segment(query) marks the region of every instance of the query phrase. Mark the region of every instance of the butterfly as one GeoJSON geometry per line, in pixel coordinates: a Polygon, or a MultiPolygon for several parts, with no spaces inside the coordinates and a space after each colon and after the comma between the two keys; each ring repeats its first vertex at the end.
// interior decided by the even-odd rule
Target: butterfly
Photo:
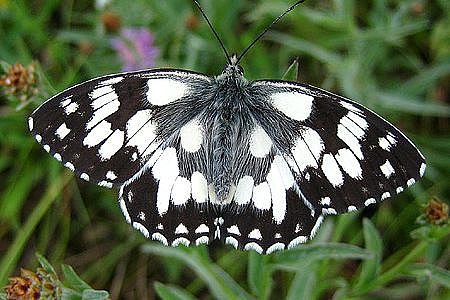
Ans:
{"type": "Polygon", "coordinates": [[[266,254],[296,246],[313,238],[325,217],[357,210],[380,202],[401,192],[423,176],[426,168],[424,157],[408,138],[392,125],[372,111],[353,101],[313,86],[282,80],[246,80],[239,64],[240,56],[231,56],[222,73],[213,77],[192,71],[173,69],[155,69],[104,76],[74,86],[52,97],[35,110],[27,120],[31,133],[47,152],[82,179],[106,187],[119,189],[119,204],[127,222],[147,237],[170,246],[207,244],[213,240],[219,240],[238,249],[252,250],[266,254]]]}

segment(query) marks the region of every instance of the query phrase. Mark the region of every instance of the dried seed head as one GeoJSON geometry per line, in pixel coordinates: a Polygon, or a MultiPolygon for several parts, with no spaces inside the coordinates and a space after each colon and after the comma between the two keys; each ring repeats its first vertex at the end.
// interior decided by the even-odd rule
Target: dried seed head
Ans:
{"type": "Polygon", "coordinates": [[[425,214],[427,219],[429,223],[436,225],[439,225],[447,223],[448,219],[448,205],[445,203],[438,200],[432,199],[431,199],[425,209],[425,214]]]}
{"type": "Polygon", "coordinates": [[[35,66],[33,63],[25,67],[22,64],[18,63],[12,65],[7,69],[6,74],[0,77],[0,86],[3,86],[5,89],[5,94],[13,95],[18,97],[20,101],[25,101],[38,93],[37,85],[38,83],[38,79],[35,66]]]}

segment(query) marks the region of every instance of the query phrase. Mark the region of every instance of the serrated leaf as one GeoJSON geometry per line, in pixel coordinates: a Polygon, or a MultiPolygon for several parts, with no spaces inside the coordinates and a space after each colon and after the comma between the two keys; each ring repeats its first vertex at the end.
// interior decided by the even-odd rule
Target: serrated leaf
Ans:
{"type": "Polygon", "coordinates": [[[169,285],[165,285],[159,282],[155,282],[154,285],[156,291],[159,297],[164,300],[192,300],[196,299],[194,296],[187,292],[187,291],[175,286],[169,285]]]}
{"type": "Polygon", "coordinates": [[[450,271],[444,269],[434,265],[428,264],[413,264],[408,271],[409,274],[418,278],[423,277],[427,277],[431,280],[447,288],[450,288],[450,271]]]}
{"type": "Polygon", "coordinates": [[[108,292],[100,290],[86,289],[88,290],[84,290],[82,294],[82,300],[106,300],[110,299],[109,294],[108,292]]]}
{"type": "Polygon", "coordinates": [[[82,292],[87,289],[91,289],[91,287],[84,281],[78,276],[71,266],[62,264],[64,265],[61,266],[64,276],[64,282],[66,286],[78,292],[82,292]]]}
{"type": "Polygon", "coordinates": [[[356,246],[338,243],[328,243],[326,244],[303,245],[296,248],[285,251],[275,255],[274,258],[275,267],[281,269],[293,271],[296,271],[303,266],[305,261],[311,262],[315,260],[326,259],[368,259],[374,257],[371,253],[364,249],[356,246]]]}
{"type": "Polygon", "coordinates": [[[357,283],[355,287],[356,290],[360,287],[365,285],[379,275],[381,267],[382,249],[383,249],[382,240],[378,231],[369,219],[365,218],[363,221],[363,231],[366,248],[371,253],[373,254],[373,259],[370,259],[363,261],[359,278],[357,283]]]}

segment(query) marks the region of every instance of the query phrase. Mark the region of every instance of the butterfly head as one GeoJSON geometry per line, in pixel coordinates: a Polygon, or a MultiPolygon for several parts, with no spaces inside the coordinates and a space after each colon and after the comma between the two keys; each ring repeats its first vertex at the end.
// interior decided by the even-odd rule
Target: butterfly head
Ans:
{"type": "Polygon", "coordinates": [[[243,76],[244,72],[243,68],[238,64],[238,58],[236,54],[233,54],[230,58],[230,62],[226,65],[222,73],[224,75],[243,76]]]}

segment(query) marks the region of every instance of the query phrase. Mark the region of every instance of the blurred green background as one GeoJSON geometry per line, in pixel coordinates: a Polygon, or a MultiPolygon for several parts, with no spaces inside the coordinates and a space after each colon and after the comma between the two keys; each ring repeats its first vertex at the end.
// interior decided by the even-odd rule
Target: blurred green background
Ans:
{"type": "MultiPolygon", "coordinates": [[[[249,53],[241,62],[248,79],[275,78],[296,79],[297,66],[287,70],[295,58],[299,58],[300,80],[351,98],[374,110],[397,126],[413,140],[426,157],[428,167],[424,179],[404,193],[366,211],[328,218],[313,241],[296,249],[267,256],[233,250],[228,246],[166,248],[147,240],[126,223],[117,204],[117,193],[79,180],[41,149],[27,131],[26,116],[51,95],[75,84],[100,75],[118,72],[127,67],[168,67],[190,69],[212,75],[220,73],[227,61],[212,33],[190,0],[153,1],[149,0],[123,1],[51,0],[44,1],[0,0],[0,160],[0,285],[5,287],[10,276],[18,276],[21,268],[35,270],[38,263],[35,253],[43,254],[61,275],[61,263],[71,265],[80,276],[94,288],[108,291],[113,299],[255,299],[450,299],[448,202],[450,191],[450,1],[382,0],[365,1],[347,0],[307,1],[277,24],[249,53]],[[123,58],[124,50],[113,46],[118,39],[134,58],[123,58]],[[139,29],[145,38],[129,35],[129,28],[139,29]],[[152,51],[153,55],[140,55],[141,50],[152,51]]],[[[273,19],[284,11],[293,1],[204,0],[200,2],[230,52],[241,52],[273,19]]]]}

